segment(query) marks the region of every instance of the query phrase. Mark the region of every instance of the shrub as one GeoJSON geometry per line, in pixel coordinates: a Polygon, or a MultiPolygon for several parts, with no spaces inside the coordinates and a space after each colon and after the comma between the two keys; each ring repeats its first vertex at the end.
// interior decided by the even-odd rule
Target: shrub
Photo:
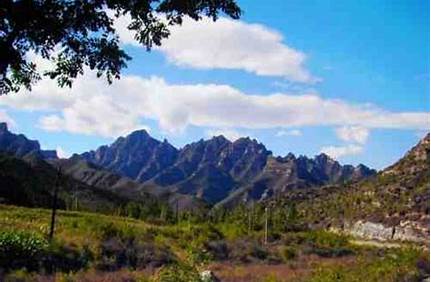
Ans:
{"type": "Polygon", "coordinates": [[[0,234],[0,266],[6,270],[24,268],[31,270],[37,270],[40,266],[40,262],[47,252],[48,246],[48,242],[43,238],[32,233],[20,231],[2,231],[0,234]]]}
{"type": "Polygon", "coordinates": [[[267,259],[269,255],[267,250],[260,246],[259,242],[253,241],[237,240],[229,243],[229,258],[235,261],[239,261],[245,263],[258,260],[263,260],[267,259]]]}
{"type": "Polygon", "coordinates": [[[228,258],[229,254],[228,246],[227,245],[225,241],[221,240],[216,240],[218,241],[211,241],[206,244],[206,248],[211,255],[213,259],[218,260],[225,260],[228,258]]]}
{"type": "Polygon", "coordinates": [[[258,245],[253,245],[252,250],[251,248],[251,253],[252,257],[256,258],[260,260],[263,260],[267,258],[268,256],[268,252],[263,248],[258,245]]]}
{"type": "Polygon", "coordinates": [[[86,245],[82,249],[78,249],[67,246],[62,243],[54,241],[49,246],[48,251],[43,259],[44,267],[48,272],[64,271],[66,272],[73,271],[77,271],[81,269],[86,268],[90,262],[94,259],[93,253],[89,249],[86,245]]]}
{"type": "Polygon", "coordinates": [[[102,242],[100,247],[101,251],[100,257],[100,261],[96,267],[103,270],[116,270],[125,267],[129,267],[133,269],[142,269],[148,267],[158,267],[174,262],[174,256],[168,249],[157,246],[151,243],[142,243],[134,238],[123,239],[117,238],[111,238],[102,242]]]}
{"type": "Polygon", "coordinates": [[[360,282],[364,281],[375,282],[412,281],[421,281],[421,275],[416,265],[417,259],[420,255],[417,250],[407,249],[400,249],[398,250],[388,250],[384,256],[378,259],[370,260],[368,256],[364,256],[360,257],[354,266],[340,267],[342,266],[329,266],[327,265],[316,268],[310,280],[312,282],[322,282],[339,281],[360,282]]]}
{"type": "Polygon", "coordinates": [[[294,247],[289,246],[285,246],[281,248],[280,254],[281,256],[285,262],[287,262],[293,260],[297,255],[297,249],[294,247]]]}
{"type": "Polygon", "coordinates": [[[193,267],[189,265],[181,263],[164,267],[159,273],[157,278],[156,279],[157,282],[182,282],[201,281],[200,276],[197,270],[193,267]]]}

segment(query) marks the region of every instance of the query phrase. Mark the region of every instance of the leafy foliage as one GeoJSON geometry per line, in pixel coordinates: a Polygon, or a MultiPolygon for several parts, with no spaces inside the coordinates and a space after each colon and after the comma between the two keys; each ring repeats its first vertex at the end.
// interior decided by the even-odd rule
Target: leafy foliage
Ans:
{"type": "Polygon", "coordinates": [[[119,47],[119,39],[113,26],[113,20],[117,17],[129,14],[132,20],[127,28],[135,32],[135,39],[149,50],[155,45],[160,45],[163,39],[169,37],[169,26],[181,24],[183,17],[187,16],[198,21],[203,15],[216,20],[221,12],[233,18],[239,18],[241,12],[234,0],[205,0],[201,1],[185,0],[165,0],[161,1],[149,0],[136,1],[114,0],[80,0],[70,1],[64,0],[44,1],[22,0],[18,1],[10,0],[0,1],[0,94],[12,91],[18,91],[21,86],[30,89],[32,85],[44,75],[57,80],[59,86],[71,86],[74,79],[83,73],[85,67],[96,71],[98,77],[105,76],[110,84],[114,78],[119,78],[121,70],[131,58],[119,47]],[[36,64],[28,59],[27,53],[31,51],[55,63],[55,68],[41,75],[36,69],[36,64]]]}
{"type": "Polygon", "coordinates": [[[2,231],[0,234],[0,265],[6,269],[13,269],[25,267],[31,270],[36,270],[39,266],[39,261],[47,251],[48,247],[48,242],[40,236],[30,233],[19,231],[2,231]]]}

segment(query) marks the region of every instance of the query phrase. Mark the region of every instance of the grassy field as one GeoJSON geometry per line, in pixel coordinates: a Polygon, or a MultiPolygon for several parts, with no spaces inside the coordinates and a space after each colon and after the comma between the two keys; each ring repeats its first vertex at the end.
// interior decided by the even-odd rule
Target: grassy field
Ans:
{"type": "Polygon", "coordinates": [[[322,231],[306,231],[270,233],[268,244],[263,244],[263,230],[249,231],[241,225],[233,223],[195,223],[184,221],[174,224],[151,223],[124,217],[109,216],[92,213],[59,211],[54,239],[51,243],[47,239],[50,216],[50,210],[0,205],[0,281],[186,281],[200,281],[199,272],[210,269],[223,281],[389,281],[419,281],[429,273],[429,256],[428,251],[410,246],[399,248],[381,248],[353,244],[350,238],[322,231]]]}

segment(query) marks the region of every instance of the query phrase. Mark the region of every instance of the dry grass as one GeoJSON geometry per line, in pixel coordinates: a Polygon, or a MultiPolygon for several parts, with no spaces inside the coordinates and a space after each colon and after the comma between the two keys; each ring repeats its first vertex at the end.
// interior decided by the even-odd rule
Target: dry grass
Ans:
{"type": "Polygon", "coordinates": [[[278,264],[274,265],[262,264],[249,264],[237,265],[226,263],[219,263],[210,265],[209,268],[224,282],[256,282],[275,281],[279,282],[302,281],[306,281],[311,275],[316,266],[351,266],[355,264],[356,260],[353,256],[338,258],[322,258],[316,255],[303,255],[293,262],[286,264],[278,264]]]}

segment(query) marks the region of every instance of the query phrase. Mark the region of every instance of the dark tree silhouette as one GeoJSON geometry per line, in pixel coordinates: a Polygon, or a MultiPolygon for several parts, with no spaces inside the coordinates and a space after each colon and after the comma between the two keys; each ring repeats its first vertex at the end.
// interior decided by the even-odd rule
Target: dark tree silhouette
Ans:
{"type": "Polygon", "coordinates": [[[132,19],[128,28],[135,32],[135,39],[149,50],[155,45],[160,45],[163,38],[169,37],[169,26],[181,24],[184,16],[188,16],[195,20],[199,20],[203,17],[209,17],[216,21],[219,15],[223,13],[235,19],[239,18],[241,11],[234,0],[0,0],[0,94],[17,91],[22,87],[29,89],[43,76],[47,76],[52,79],[56,79],[60,87],[71,86],[74,79],[82,74],[85,66],[96,71],[98,77],[105,76],[110,84],[114,78],[118,79],[122,68],[126,67],[126,62],[131,58],[119,47],[119,40],[113,25],[113,17],[118,17],[129,13],[132,19]],[[28,60],[25,55],[29,51],[33,51],[41,56],[54,62],[55,67],[51,70],[41,74],[37,72],[35,63],[28,60]],[[54,54],[54,47],[59,47],[59,53],[54,54]],[[114,16],[110,18],[109,10],[114,12],[114,16]],[[162,15],[167,21],[161,20],[162,15]]]}

